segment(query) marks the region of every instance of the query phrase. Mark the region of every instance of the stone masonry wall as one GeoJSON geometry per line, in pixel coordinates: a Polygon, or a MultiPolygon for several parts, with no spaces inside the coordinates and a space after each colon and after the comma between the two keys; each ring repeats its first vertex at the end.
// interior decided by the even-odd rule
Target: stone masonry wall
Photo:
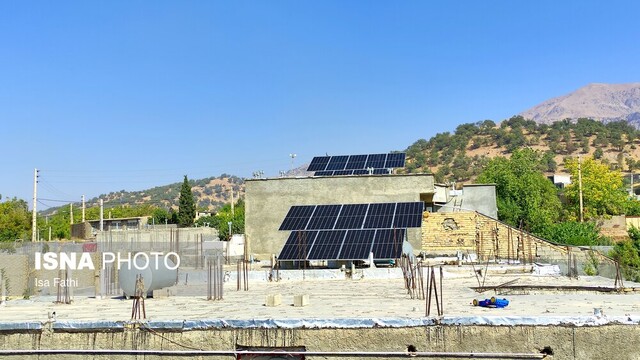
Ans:
{"type": "Polygon", "coordinates": [[[567,265],[570,252],[575,257],[581,268],[589,262],[594,262],[603,267],[603,271],[610,273],[613,261],[602,254],[578,247],[556,245],[538,237],[476,212],[463,211],[447,213],[424,213],[422,229],[422,250],[429,254],[445,254],[452,255],[459,251],[477,254],[480,260],[492,259],[509,261],[516,260],[525,263],[541,262],[567,265]]]}

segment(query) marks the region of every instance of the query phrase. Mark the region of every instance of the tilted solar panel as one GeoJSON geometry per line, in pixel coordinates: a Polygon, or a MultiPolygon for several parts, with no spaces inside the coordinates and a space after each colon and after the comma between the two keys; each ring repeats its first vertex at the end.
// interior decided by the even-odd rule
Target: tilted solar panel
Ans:
{"type": "Polygon", "coordinates": [[[363,228],[391,228],[393,223],[394,211],[395,211],[396,203],[374,203],[369,205],[369,207],[363,228]]]}
{"type": "Polygon", "coordinates": [[[347,260],[363,260],[368,258],[374,241],[375,230],[371,229],[366,229],[364,230],[349,230],[346,235],[343,246],[338,259],[347,260]]]}
{"type": "Polygon", "coordinates": [[[386,158],[387,154],[373,154],[369,155],[366,163],[365,168],[369,168],[380,169],[385,168],[385,166],[386,158]]]}
{"type": "Polygon", "coordinates": [[[349,156],[332,156],[325,170],[344,170],[349,156]]]}
{"type": "Polygon", "coordinates": [[[368,155],[351,155],[346,165],[345,169],[348,170],[364,169],[368,155]]]}
{"type": "Polygon", "coordinates": [[[346,230],[319,230],[313,245],[307,257],[308,260],[332,260],[337,258],[344,240],[346,234],[346,230]]]}
{"type": "Polygon", "coordinates": [[[321,229],[333,229],[337,218],[342,206],[340,205],[318,205],[306,228],[306,229],[310,230],[321,229]]]}
{"type": "Polygon", "coordinates": [[[279,229],[280,230],[301,230],[305,229],[315,209],[316,205],[306,205],[304,206],[292,206],[289,211],[279,229]]]}
{"type": "Polygon", "coordinates": [[[402,252],[403,242],[405,238],[406,229],[377,229],[372,250],[375,259],[396,259],[402,257],[402,252]]]}
{"type": "Polygon", "coordinates": [[[307,169],[307,171],[321,171],[325,170],[328,163],[331,158],[330,156],[324,156],[320,157],[314,157],[311,162],[307,169]]]}
{"type": "Polygon", "coordinates": [[[346,204],[342,205],[342,209],[338,218],[335,225],[335,229],[361,229],[365,219],[368,207],[368,204],[346,204]]]}
{"type": "Polygon", "coordinates": [[[384,168],[401,168],[405,166],[406,154],[404,153],[391,153],[387,155],[387,156],[384,168]]]}
{"type": "Polygon", "coordinates": [[[393,226],[395,228],[401,228],[420,227],[422,224],[422,215],[424,211],[424,202],[406,202],[404,203],[397,203],[396,208],[393,226]]]}
{"type": "Polygon", "coordinates": [[[278,257],[279,260],[303,260],[307,258],[309,250],[310,250],[314,242],[316,236],[318,232],[316,231],[292,231],[278,257]]]}

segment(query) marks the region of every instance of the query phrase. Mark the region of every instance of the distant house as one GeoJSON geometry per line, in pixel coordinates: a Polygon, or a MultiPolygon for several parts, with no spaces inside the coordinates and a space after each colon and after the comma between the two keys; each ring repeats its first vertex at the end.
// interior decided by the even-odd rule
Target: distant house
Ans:
{"type": "MultiPolygon", "coordinates": [[[[147,215],[142,217],[121,218],[105,219],[102,220],[102,227],[104,231],[138,230],[142,229],[147,225],[149,217],[147,215]]],[[[96,233],[100,230],[100,219],[96,220],[90,220],[80,223],[71,225],[71,235],[72,239],[88,239],[95,238],[96,233]]]]}
{"type": "Polygon", "coordinates": [[[563,188],[570,184],[571,184],[571,176],[567,174],[556,174],[548,176],[548,178],[555,186],[559,188],[563,188]]]}
{"type": "Polygon", "coordinates": [[[211,211],[196,211],[196,213],[194,221],[196,221],[201,218],[215,215],[215,213],[211,211]]]}

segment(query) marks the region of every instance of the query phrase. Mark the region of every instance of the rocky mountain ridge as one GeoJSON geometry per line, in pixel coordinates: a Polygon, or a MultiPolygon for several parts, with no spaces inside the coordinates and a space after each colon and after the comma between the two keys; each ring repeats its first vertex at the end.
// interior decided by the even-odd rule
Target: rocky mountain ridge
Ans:
{"type": "Polygon", "coordinates": [[[607,122],[624,120],[640,129],[640,82],[635,83],[617,84],[591,83],[568,94],[550,99],[519,114],[525,118],[541,123],[549,124],[566,119],[589,118],[600,121],[607,122]]]}

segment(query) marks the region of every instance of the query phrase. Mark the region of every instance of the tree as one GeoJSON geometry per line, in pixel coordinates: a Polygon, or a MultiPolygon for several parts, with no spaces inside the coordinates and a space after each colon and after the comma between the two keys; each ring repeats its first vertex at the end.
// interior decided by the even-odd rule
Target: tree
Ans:
{"type": "Polygon", "coordinates": [[[550,241],[561,244],[579,246],[611,245],[611,240],[601,235],[595,222],[582,222],[568,221],[556,223],[544,229],[541,234],[544,238],[550,241]]]}
{"type": "Polygon", "coordinates": [[[14,197],[3,202],[0,202],[0,241],[13,241],[19,239],[29,239],[31,232],[31,217],[28,209],[28,205],[26,201],[14,197]]]}
{"type": "Polygon", "coordinates": [[[529,149],[515,150],[510,159],[499,157],[492,159],[476,181],[480,183],[496,183],[497,202],[499,219],[517,227],[521,225],[526,229],[534,233],[539,233],[546,227],[554,223],[559,219],[561,206],[555,186],[545,177],[540,168],[546,166],[541,163],[541,155],[536,151],[529,149]]]}
{"type": "MultiPolygon", "coordinates": [[[[585,219],[596,219],[602,216],[615,215],[619,215],[623,213],[627,199],[627,194],[624,187],[622,173],[618,170],[610,170],[607,165],[597,160],[588,158],[582,161],[581,167],[582,173],[583,214],[585,219]]],[[[579,218],[579,203],[578,164],[579,160],[574,158],[569,158],[565,160],[565,167],[571,174],[573,182],[565,188],[565,196],[567,200],[567,206],[570,212],[568,217],[573,220],[579,218]]]]}
{"type": "Polygon", "coordinates": [[[189,227],[193,225],[195,217],[195,202],[193,194],[187,176],[185,175],[181,189],[179,199],[179,207],[177,217],[177,222],[179,227],[189,227]]]}
{"type": "Polygon", "coordinates": [[[640,229],[633,227],[627,231],[630,238],[631,239],[616,243],[614,249],[611,251],[610,256],[620,263],[624,277],[628,280],[633,281],[640,281],[640,229]]]}
{"type": "Polygon", "coordinates": [[[233,213],[230,204],[227,204],[222,207],[215,216],[210,217],[202,222],[198,221],[201,225],[207,222],[210,227],[216,227],[221,239],[229,239],[229,227],[228,223],[231,222],[232,226],[232,234],[240,234],[244,233],[245,215],[245,208],[243,199],[239,199],[235,204],[233,213]]]}

